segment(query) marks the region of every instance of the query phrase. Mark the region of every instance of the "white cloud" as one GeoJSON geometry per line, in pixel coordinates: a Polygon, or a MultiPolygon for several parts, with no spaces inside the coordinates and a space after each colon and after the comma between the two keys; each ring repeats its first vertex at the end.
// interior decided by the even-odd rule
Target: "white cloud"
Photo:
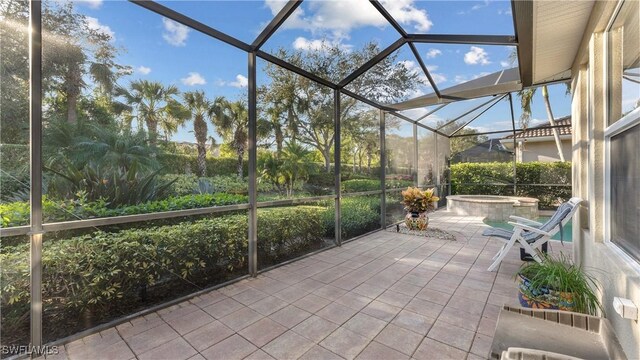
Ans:
{"type": "Polygon", "coordinates": [[[109,26],[100,23],[98,19],[93,17],[85,16],[85,21],[89,29],[95,30],[97,32],[102,34],[107,35],[111,38],[111,42],[115,40],[115,34],[111,29],[109,26]]]}
{"type": "Polygon", "coordinates": [[[326,45],[325,41],[317,39],[315,40],[309,40],[303,37],[297,37],[293,43],[293,45],[294,49],[299,50],[319,50],[326,46],[326,45]]]}
{"type": "Polygon", "coordinates": [[[236,80],[232,82],[229,83],[229,85],[233,87],[240,88],[247,87],[248,83],[248,78],[240,74],[239,74],[237,75],[236,76],[236,80]]]}
{"type": "Polygon", "coordinates": [[[427,59],[434,58],[442,54],[441,50],[433,48],[430,48],[428,52],[426,53],[426,57],[427,59]]]}
{"type": "Polygon", "coordinates": [[[101,7],[103,3],[103,0],[75,0],[75,2],[79,5],[83,5],[88,7],[92,9],[97,9],[101,7]]]}
{"type": "Polygon", "coordinates": [[[498,12],[499,15],[505,15],[510,16],[512,15],[512,11],[511,8],[506,8],[508,9],[499,9],[498,12]]]}
{"type": "Polygon", "coordinates": [[[173,46],[185,46],[188,35],[190,29],[187,27],[172,20],[166,18],[162,18],[163,26],[165,31],[162,34],[163,39],[173,46]]]}
{"type": "Polygon", "coordinates": [[[471,46],[470,51],[464,55],[464,60],[466,64],[474,65],[476,64],[487,65],[491,63],[489,60],[488,54],[482,47],[471,46]]]}
{"type": "Polygon", "coordinates": [[[511,63],[508,61],[501,61],[500,64],[503,68],[511,67],[511,63]]]}
{"type": "Polygon", "coordinates": [[[143,66],[139,66],[137,69],[138,72],[144,75],[146,75],[150,73],[151,72],[151,68],[143,66]]]}
{"type": "Polygon", "coordinates": [[[186,85],[190,86],[201,85],[205,85],[206,81],[199,73],[195,72],[189,72],[187,77],[181,79],[181,82],[186,85]]]}
{"type": "MultiPolygon", "coordinates": [[[[426,76],[415,62],[410,60],[406,60],[398,62],[410,71],[417,72],[421,80],[429,87],[429,82],[426,76]]],[[[435,83],[438,84],[445,82],[447,79],[445,75],[435,72],[439,67],[435,65],[426,65],[427,69],[435,83]]],[[[412,94],[418,96],[423,95],[423,93],[418,94],[412,94]]]]}
{"type": "MultiPolygon", "coordinates": [[[[350,1],[308,1],[306,8],[307,14],[301,6],[289,17],[282,27],[290,29],[300,29],[308,31],[316,36],[321,35],[340,41],[350,38],[349,34],[352,29],[368,26],[385,27],[389,24],[376,9],[366,0],[352,0],[350,1]]],[[[415,0],[384,0],[382,2],[389,13],[399,22],[404,25],[413,27],[417,31],[424,32],[428,31],[432,25],[426,10],[416,8],[414,4],[415,0]]],[[[265,4],[275,16],[286,3],[280,0],[265,0],[265,4]]]]}

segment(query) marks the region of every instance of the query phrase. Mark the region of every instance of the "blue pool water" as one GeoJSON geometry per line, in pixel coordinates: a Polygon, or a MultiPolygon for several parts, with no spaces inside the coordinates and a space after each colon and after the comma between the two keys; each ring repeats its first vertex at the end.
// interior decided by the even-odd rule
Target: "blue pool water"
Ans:
{"type": "MultiPolygon", "coordinates": [[[[514,228],[505,221],[492,220],[484,219],[484,223],[490,226],[495,227],[511,230],[514,228]]],[[[563,241],[572,242],[572,225],[570,221],[566,226],[563,227],[563,241]]],[[[551,217],[540,217],[534,220],[543,223],[551,217]]],[[[552,239],[557,240],[561,239],[560,233],[559,233],[552,237],[552,239]]]]}

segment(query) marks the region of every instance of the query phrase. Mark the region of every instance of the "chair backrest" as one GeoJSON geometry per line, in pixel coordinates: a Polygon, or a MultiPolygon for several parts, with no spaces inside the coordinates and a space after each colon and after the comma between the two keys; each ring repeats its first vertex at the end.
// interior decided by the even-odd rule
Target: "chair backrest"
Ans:
{"type": "MultiPolygon", "coordinates": [[[[540,226],[540,229],[546,232],[548,232],[554,235],[560,230],[561,226],[565,226],[572,218],[579,206],[578,206],[583,200],[577,197],[573,197],[568,201],[560,205],[556,211],[549,220],[540,226]]],[[[530,241],[537,240],[543,236],[534,233],[530,233],[526,241],[530,241]]]]}

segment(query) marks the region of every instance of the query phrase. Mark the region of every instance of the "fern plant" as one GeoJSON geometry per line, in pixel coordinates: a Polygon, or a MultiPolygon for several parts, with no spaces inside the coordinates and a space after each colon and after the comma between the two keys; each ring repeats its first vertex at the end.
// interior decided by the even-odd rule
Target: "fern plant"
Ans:
{"type": "Polygon", "coordinates": [[[525,264],[518,273],[528,281],[525,285],[520,286],[520,290],[526,297],[535,301],[541,301],[550,302],[559,301],[560,293],[570,294],[571,310],[582,313],[597,316],[599,311],[605,312],[596,294],[599,284],[595,278],[585,272],[582,268],[571,261],[566,255],[552,256],[544,254],[540,254],[543,258],[543,263],[533,262],[525,264]]]}

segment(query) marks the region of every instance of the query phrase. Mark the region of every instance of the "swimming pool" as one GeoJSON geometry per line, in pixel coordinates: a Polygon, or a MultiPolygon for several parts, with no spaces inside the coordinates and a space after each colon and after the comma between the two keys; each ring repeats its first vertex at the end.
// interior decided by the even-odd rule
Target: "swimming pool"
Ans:
{"type": "MultiPolygon", "coordinates": [[[[511,231],[514,228],[505,221],[491,220],[485,219],[484,223],[490,226],[495,227],[506,229],[511,231]]],[[[563,241],[572,242],[572,223],[570,222],[565,226],[563,227],[562,238],[563,241]]],[[[550,217],[541,216],[534,220],[543,223],[547,221],[550,217]]],[[[558,233],[551,238],[554,240],[561,240],[561,235],[562,234],[558,233]]]]}

